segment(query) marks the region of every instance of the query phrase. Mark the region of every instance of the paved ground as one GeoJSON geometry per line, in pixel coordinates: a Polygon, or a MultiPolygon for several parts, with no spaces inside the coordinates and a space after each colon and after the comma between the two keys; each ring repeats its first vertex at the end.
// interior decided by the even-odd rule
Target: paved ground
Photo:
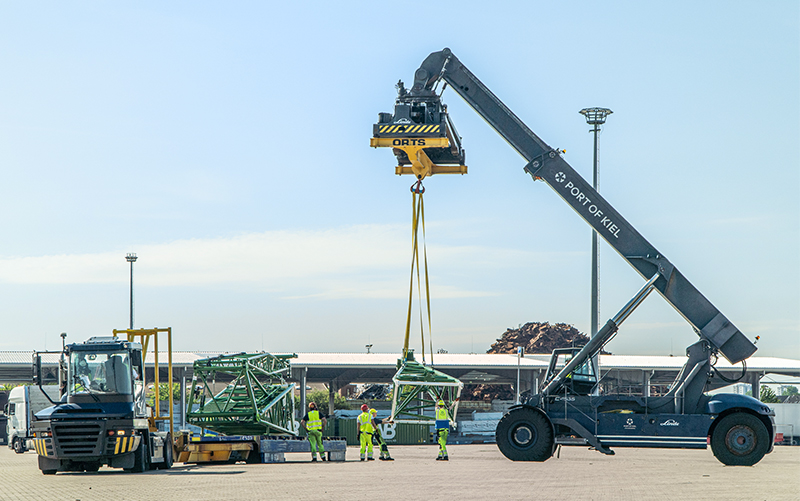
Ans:
{"type": "Polygon", "coordinates": [[[449,446],[451,462],[435,462],[436,449],[432,446],[392,447],[395,462],[358,462],[358,449],[349,448],[347,463],[309,463],[305,454],[287,454],[286,464],[201,466],[177,464],[172,470],[133,474],[104,468],[97,473],[64,473],[45,477],[38,471],[36,454],[29,452],[19,456],[5,447],[0,447],[0,471],[3,481],[0,493],[1,500],[137,500],[261,500],[285,499],[300,500],[353,499],[379,500],[408,499],[486,500],[525,499],[570,501],[579,500],[800,500],[800,447],[779,447],[754,467],[725,467],[715,459],[710,451],[638,449],[617,449],[617,456],[607,457],[584,448],[563,448],[559,457],[543,463],[516,463],[506,460],[493,445],[449,446]]]}

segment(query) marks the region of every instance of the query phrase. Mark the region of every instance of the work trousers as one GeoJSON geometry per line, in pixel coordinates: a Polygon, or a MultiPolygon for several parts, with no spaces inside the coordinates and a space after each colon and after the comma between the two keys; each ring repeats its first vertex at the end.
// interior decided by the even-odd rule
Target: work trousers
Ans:
{"type": "Polygon", "coordinates": [[[308,430],[308,438],[310,445],[312,457],[315,458],[318,450],[319,450],[320,457],[324,457],[324,447],[322,439],[322,430],[308,430]]]}
{"type": "Polygon", "coordinates": [[[360,451],[360,457],[363,458],[365,457],[365,452],[367,452],[369,458],[373,458],[373,453],[372,432],[360,432],[360,442],[361,446],[360,451]]]}
{"type": "Polygon", "coordinates": [[[374,436],[376,442],[380,449],[380,458],[390,458],[390,453],[389,455],[388,447],[386,442],[383,438],[379,430],[376,430],[374,436]]]}
{"type": "Polygon", "coordinates": [[[436,431],[438,432],[439,455],[441,457],[447,457],[447,452],[446,445],[447,439],[449,435],[449,429],[440,429],[436,431]]]}

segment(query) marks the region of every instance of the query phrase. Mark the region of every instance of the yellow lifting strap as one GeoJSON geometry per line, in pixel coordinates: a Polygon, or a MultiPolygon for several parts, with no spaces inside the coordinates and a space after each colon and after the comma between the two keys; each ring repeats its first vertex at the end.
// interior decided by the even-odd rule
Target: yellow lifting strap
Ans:
{"type": "Polygon", "coordinates": [[[412,197],[412,253],[411,274],[409,292],[409,297],[403,354],[404,360],[408,354],[410,337],[414,282],[415,270],[416,274],[419,301],[420,325],[422,359],[423,365],[425,362],[424,330],[420,272],[419,253],[419,228],[422,227],[422,248],[425,282],[426,311],[427,315],[431,360],[433,364],[432,336],[430,308],[430,293],[425,236],[424,207],[423,194],[425,190],[420,179],[411,187],[412,197]]]}

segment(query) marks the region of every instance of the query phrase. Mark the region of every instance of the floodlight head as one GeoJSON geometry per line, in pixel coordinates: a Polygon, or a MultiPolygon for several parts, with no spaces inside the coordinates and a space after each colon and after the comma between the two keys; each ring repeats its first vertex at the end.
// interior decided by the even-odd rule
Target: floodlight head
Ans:
{"type": "Polygon", "coordinates": [[[588,125],[599,125],[604,124],[607,116],[613,113],[612,110],[604,108],[593,108],[585,108],[579,111],[579,113],[585,116],[588,125]]]}
{"type": "Polygon", "coordinates": [[[138,259],[135,253],[128,253],[126,256],[126,261],[133,263],[134,262],[138,259]]]}

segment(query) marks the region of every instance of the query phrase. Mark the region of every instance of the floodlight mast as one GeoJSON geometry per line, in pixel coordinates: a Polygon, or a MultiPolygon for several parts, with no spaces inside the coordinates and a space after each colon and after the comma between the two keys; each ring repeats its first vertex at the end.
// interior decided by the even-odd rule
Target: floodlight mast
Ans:
{"type": "MultiPolygon", "coordinates": [[[[596,336],[599,326],[599,253],[596,230],[592,229],[592,244],[591,285],[590,328],[590,338],[596,336]]],[[[587,124],[594,126],[590,131],[594,133],[593,166],[593,188],[599,192],[598,181],[598,134],[600,130],[600,125],[604,124],[607,116],[613,113],[611,109],[595,107],[593,108],[584,108],[578,112],[585,117],[587,124]]],[[[592,364],[595,374],[599,374],[599,366],[598,355],[592,356],[592,364]]],[[[595,392],[599,392],[599,387],[596,387],[595,392]]]]}
{"type": "Polygon", "coordinates": [[[133,263],[138,259],[136,253],[128,253],[126,256],[126,261],[130,263],[130,318],[129,329],[133,330],[134,326],[134,313],[133,278],[133,263]]]}

